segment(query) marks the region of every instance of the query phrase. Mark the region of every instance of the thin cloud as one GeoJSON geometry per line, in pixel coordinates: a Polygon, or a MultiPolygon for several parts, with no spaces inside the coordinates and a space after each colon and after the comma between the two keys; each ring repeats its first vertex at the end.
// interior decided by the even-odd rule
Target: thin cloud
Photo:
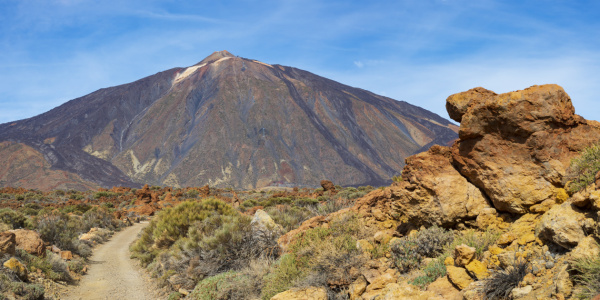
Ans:
{"type": "Polygon", "coordinates": [[[587,118],[600,119],[600,110],[595,107],[597,83],[600,79],[600,40],[590,38],[600,30],[600,22],[592,13],[600,8],[599,4],[554,3],[541,5],[535,2],[454,0],[350,2],[346,1],[268,1],[257,3],[241,1],[226,5],[216,2],[206,3],[146,1],[50,1],[33,0],[9,2],[0,13],[0,116],[0,123],[41,113],[61,103],[101,88],[130,82],[166,69],[193,65],[214,51],[225,49],[234,54],[271,63],[297,67],[351,85],[419,105],[445,116],[444,101],[449,94],[480,86],[500,92],[525,88],[531,84],[558,83],[572,96],[577,111],[587,118]]]}

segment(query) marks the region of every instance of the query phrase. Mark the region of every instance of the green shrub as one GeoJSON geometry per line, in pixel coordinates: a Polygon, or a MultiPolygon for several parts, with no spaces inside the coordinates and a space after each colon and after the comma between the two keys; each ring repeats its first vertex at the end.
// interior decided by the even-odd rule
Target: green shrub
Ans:
{"type": "Polygon", "coordinates": [[[298,266],[295,255],[285,254],[279,260],[272,273],[271,273],[265,277],[265,283],[262,289],[262,299],[267,300],[275,295],[288,289],[292,286],[293,282],[303,275],[303,271],[298,266]]]}
{"type": "Polygon", "coordinates": [[[278,205],[287,204],[291,204],[293,200],[292,199],[291,197],[272,197],[260,202],[259,205],[263,206],[264,207],[268,207],[278,205]]]}
{"type": "Polygon", "coordinates": [[[279,254],[279,248],[276,242],[278,234],[268,231],[258,231],[250,225],[251,218],[243,215],[228,216],[214,215],[194,224],[189,231],[188,236],[180,240],[176,245],[189,261],[195,257],[200,257],[193,269],[199,276],[209,276],[230,270],[246,267],[250,261],[259,257],[277,258],[279,254]]]}
{"type": "Polygon", "coordinates": [[[258,201],[254,199],[250,199],[248,200],[247,200],[242,203],[242,207],[248,209],[253,207],[258,206],[258,201]]]}
{"type": "Polygon", "coordinates": [[[61,209],[64,213],[72,213],[80,215],[86,212],[92,208],[93,207],[87,204],[77,204],[75,205],[70,205],[66,206],[61,209]]]}
{"type": "Polygon", "coordinates": [[[0,209],[0,222],[10,225],[14,229],[24,228],[26,226],[27,220],[27,219],[21,212],[15,211],[9,208],[4,208],[0,209]]]}
{"type": "Polygon", "coordinates": [[[83,214],[81,221],[82,221],[82,232],[88,232],[92,227],[105,228],[111,230],[115,230],[119,229],[123,224],[116,219],[115,219],[108,209],[101,207],[95,207],[88,210],[83,214]]]}
{"type": "Polygon", "coordinates": [[[44,195],[39,192],[29,192],[24,195],[24,200],[42,200],[44,195]]]}
{"type": "Polygon", "coordinates": [[[321,203],[317,206],[315,212],[314,210],[315,215],[327,215],[345,208],[350,207],[354,204],[354,201],[347,199],[339,198],[333,199],[327,198],[326,201],[325,201],[321,203]]]}
{"type": "Polygon", "coordinates": [[[21,249],[17,249],[16,256],[22,260],[27,266],[30,272],[34,270],[34,268],[40,269],[46,276],[48,278],[55,281],[59,280],[62,281],[72,281],[72,277],[71,277],[66,264],[59,256],[49,251],[46,251],[46,256],[44,257],[32,255],[21,249]]]}
{"type": "Polygon", "coordinates": [[[386,242],[379,243],[373,246],[373,249],[369,250],[373,259],[378,259],[384,257],[388,252],[389,254],[390,248],[389,241],[384,241],[386,242]]]}
{"type": "Polygon", "coordinates": [[[30,216],[34,216],[38,214],[39,212],[43,207],[36,203],[28,203],[23,206],[20,211],[24,214],[30,216]]]}
{"type": "Polygon", "coordinates": [[[48,213],[35,217],[35,226],[44,241],[46,241],[56,245],[62,249],[72,249],[72,240],[76,238],[81,229],[81,223],[74,218],[72,218],[61,212],[56,211],[48,213]]]}
{"type": "Polygon", "coordinates": [[[369,185],[365,186],[360,186],[359,185],[358,190],[362,192],[367,192],[367,193],[375,189],[375,188],[369,185]]]}
{"type": "Polygon", "coordinates": [[[83,271],[86,264],[85,260],[81,258],[73,258],[73,259],[67,262],[67,263],[69,270],[70,270],[78,274],[83,275],[84,273],[83,271]]]}
{"type": "Polygon", "coordinates": [[[446,275],[446,268],[442,259],[438,258],[430,262],[423,270],[424,275],[420,276],[416,278],[410,283],[414,285],[418,286],[422,289],[439,278],[446,275]]]}
{"type": "Polygon", "coordinates": [[[188,198],[197,198],[198,194],[199,196],[199,191],[195,190],[189,190],[186,194],[185,192],[185,197],[188,198]]]}
{"type": "Polygon", "coordinates": [[[84,199],[84,195],[80,194],[82,193],[77,192],[73,194],[71,194],[69,195],[69,199],[77,200],[81,200],[84,199]]]}
{"type": "Polygon", "coordinates": [[[395,182],[402,182],[404,180],[402,176],[402,174],[398,174],[400,175],[396,175],[392,177],[392,181],[395,182]]]}
{"type": "Polygon", "coordinates": [[[34,218],[34,227],[40,234],[43,240],[55,245],[59,247],[60,249],[69,250],[83,257],[87,257],[91,256],[91,250],[89,246],[78,240],[78,235],[89,230],[80,217],[72,217],[62,212],[56,211],[44,212],[34,218]]]}
{"type": "Polygon", "coordinates": [[[399,241],[394,243],[391,247],[392,254],[395,260],[395,263],[400,272],[406,272],[418,268],[420,265],[422,260],[427,257],[435,257],[441,254],[448,244],[452,243],[454,236],[452,232],[436,226],[431,227],[420,231],[415,234],[416,235],[401,238],[399,241]]]}
{"type": "Polygon", "coordinates": [[[277,224],[281,225],[284,229],[287,232],[298,227],[301,223],[316,215],[314,213],[305,207],[287,206],[282,206],[280,207],[269,207],[265,209],[265,210],[277,224]]]}
{"type": "Polygon", "coordinates": [[[190,296],[192,299],[205,300],[230,299],[236,299],[231,297],[227,294],[231,289],[238,281],[238,275],[234,272],[226,272],[205,279],[199,282],[194,289],[190,296]]]}
{"type": "Polygon", "coordinates": [[[219,200],[212,198],[207,198],[200,201],[186,201],[174,207],[165,209],[160,212],[143,231],[140,238],[131,246],[132,256],[140,259],[141,263],[145,266],[152,262],[161,249],[166,250],[179,239],[186,236],[190,227],[194,222],[203,220],[213,215],[231,216],[239,214],[233,207],[219,200]]]}
{"type": "Polygon", "coordinates": [[[107,198],[111,198],[119,196],[117,195],[119,194],[115,193],[107,191],[105,191],[95,192],[94,197],[95,199],[99,199],[103,197],[107,198]]]}
{"type": "Polygon", "coordinates": [[[193,288],[195,283],[202,279],[226,272],[239,270],[248,267],[250,263],[256,259],[276,259],[279,254],[279,248],[276,242],[279,234],[275,232],[261,229],[251,224],[251,217],[239,214],[231,215],[219,215],[215,214],[207,217],[203,220],[194,222],[189,228],[187,235],[181,238],[168,250],[157,255],[155,263],[149,266],[157,276],[161,277],[164,283],[177,284],[189,288],[193,288]],[[177,274],[175,279],[168,277],[177,274]],[[176,279],[177,283],[172,282],[176,279]]]}
{"type": "Polygon", "coordinates": [[[317,199],[309,198],[299,198],[295,200],[294,201],[294,205],[299,206],[314,206],[319,204],[319,202],[317,199]]]}
{"type": "Polygon", "coordinates": [[[578,157],[572,159],[567,177],[570,181],[567,187],[570,193],[575,193],[586,188],[590,184],[594,182],[595,176],[600,170],[600,143],[597,143],[583,150],[578,157]]]}
{"type": "Polygon", "coordinates": [[[365,263],[361,252],[356,247],[356,238],[363,238],[363,225],[355,214],[348,213],[337,218],[329,223],[329,228],[318,227],[310,229],[300,234],[288,246],[289,254],[283,256],[273,272],[266,277],[262,293],[262,299],[268,299],[278,293],[295,286],[336,286],[340,287],[349,285],[356,279],[350,275],[350,269],[354,268],[358,269],[365,263]]]}

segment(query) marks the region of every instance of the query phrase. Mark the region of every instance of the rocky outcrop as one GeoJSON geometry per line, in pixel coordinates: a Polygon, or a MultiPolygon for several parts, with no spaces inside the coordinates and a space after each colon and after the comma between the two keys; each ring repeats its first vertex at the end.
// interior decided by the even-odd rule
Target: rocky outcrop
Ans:
{"type": "MultiPolygon", "coordinates": [[[[554,205],[564,203],[569,196],[564,189],[566,171],[572,158],[589,145],[600,140],[600,127],[574,114],[574,108],[568,95],[558,85],[544,85],[499,95],[479,87],[447,98],[447,107],[450,117],[460,123],[459,138],[451,147],[433,146],[426,152],[407,158],[402,174],[402,180],[383,190],[375,190],[359,201],[353,209],[384,227],[405,223],[417,228],[422,225],[437,225],[451,227],[461,223],[468,223],[484,229],[504,226],[499,214],[504,212],[522,214],[529,212],[544,213],[554,205]]],[[[590,196],[585,196],[582,205],[590,203],[590,196]]]]}
{"type": "Polygon", "coordinates": [[[452,165],[450,148],[441,146],[433,146],[429,151],[409,157],[406,161],[406,165],[402,174],[403,181],[397,183],[385,189],[372,192],[360,201],[355,208],[359,212],[372,216],[379,221],[392,220],[407,222],[415,226],[435,224],[448,227],[465,220],[473,220],[485,209],[490,207],[485,197],[479,189],[465,179],[452,165]]]}
{"type": "Polygon", "coordinates": [[[452,118],[460,123],[459,139],[452,148],[453,156],[453,165],[471,182],[481,189],[490,199],[497,210],[520,214],[528,212],[531,206],[556,197],[559,187],[563,185],[564,176],[571,159],[581,150],[600,139],[600,129],[591,125],[584,119],[577,115],[569,97],[563,89],[556,85],[544,85],[499,95],[481,88],[477,88],[450,96],[447,100],[447,108],[452,118]]]}
{"type": "Polygon", "coordinates": [[[573,209],[570,203],[563,203],[565,204],[555,206],[542,216],[540,223],[536,229],[537,236],[543,239],[550,241],[567,249],[571,249],[576,246],[585,236],[586,227],[590,229],[593,227],[594,221],[591,219],[586,218],[584,214],[573,209]]]}
{"type": "Polygon", "coordinates": [[[322,187],[324,192],[328,192],[328,191],[334,194],[336,193],[336,189],[334,184],[331,181],[327,180],[322,180],[320,183],[321,187],[322,187]]]}
{"type": "Polygon", "coordinates": [[[38,233],[34,231],[25,229],[18,229],[9,231],[15,234],[16,243],[16,247],[22,249],[31,254],[41,256],[45,255],[45,245],[43,241],[38,233]]]}

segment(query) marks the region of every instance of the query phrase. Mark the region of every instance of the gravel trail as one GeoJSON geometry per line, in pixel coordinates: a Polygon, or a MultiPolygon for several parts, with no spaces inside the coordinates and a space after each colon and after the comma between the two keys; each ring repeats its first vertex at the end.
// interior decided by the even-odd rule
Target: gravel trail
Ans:
{"type": "Polygon", "coordinates": [[[146,274],[142,274],[143,271],[139,268],[134,260],[130,259],[129,245],[135,240],[138,234],[149,223],[137,223],[114,234],[110,240],[94,249],[94,252],[91,258],[89,273],[83,277],[79,284],[68,289],[67,294],[63,299],[77,300],[82,299],[128,299],[133,300],[137,299],[144,300],[158,299],[155,289],[151,281],[146,274]]]}

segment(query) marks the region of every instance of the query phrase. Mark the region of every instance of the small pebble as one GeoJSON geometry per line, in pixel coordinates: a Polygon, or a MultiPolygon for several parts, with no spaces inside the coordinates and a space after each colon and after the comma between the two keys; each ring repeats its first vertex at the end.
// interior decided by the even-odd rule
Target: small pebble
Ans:
{"type": "Polygon", "coordinates": [[[548,261],[545,266],[546,266],[547,269],[550,269],[554,267],[554,262],[552,261],[548,261]]]}

